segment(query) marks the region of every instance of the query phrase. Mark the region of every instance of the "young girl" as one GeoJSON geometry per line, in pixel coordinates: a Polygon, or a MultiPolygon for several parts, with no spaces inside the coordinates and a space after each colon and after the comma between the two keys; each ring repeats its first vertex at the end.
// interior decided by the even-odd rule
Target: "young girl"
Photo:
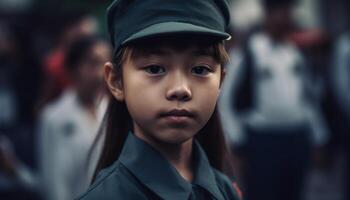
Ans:
{"type": "Polygon", "coordinates": [[[223,174],[228,168],[224,161],[228,162],[229,158],[216,110],[216,104],[224,74],[223,66],[228,59],[222,41],[230,37],[225,31],[229,18],[228,6],[224,0],[166,0],[116,0],[108,10],[108,24],[115,55],[114,60],[105,64],[105,77],[111,96],[102,130],[104,141],[104,147],[96,171],[98,173],[91,187],[80,199],[126,199],[130,200],[153,199],[175,200],[202,199],[232,200],[239,199],[237,192],[228,177],[223,174]]]}

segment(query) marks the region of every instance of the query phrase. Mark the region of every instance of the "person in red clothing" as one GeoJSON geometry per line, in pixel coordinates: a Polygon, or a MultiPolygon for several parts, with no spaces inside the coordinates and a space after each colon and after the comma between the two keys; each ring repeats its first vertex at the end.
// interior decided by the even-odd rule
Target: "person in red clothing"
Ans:
{"type": "Polygon", "coordinates": [[[96,34],[97,28],[97,22],[95,18],[89,15],[80,13],[67,18],[69,19],[64,21],[66,23],[63,27],[58,44],[48,55],[44,60],[44,71],[46,78],[46,84],[44,84],[43,97],[39,105],[43,106],[47,103],[53,100],[60,95],[63,90],[70,85],[70,81],[68,76],[64,69],[64,66],[67,49],[73,41],[83,36],[87,36],[96,34]]]}

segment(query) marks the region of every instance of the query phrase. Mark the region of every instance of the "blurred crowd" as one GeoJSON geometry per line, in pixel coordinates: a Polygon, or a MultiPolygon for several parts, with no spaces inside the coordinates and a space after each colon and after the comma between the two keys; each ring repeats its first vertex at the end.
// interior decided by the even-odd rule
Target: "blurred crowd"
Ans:
{"type": "MultiPolygon", "coordinates": [[[[344,0],[231,0],[232,15],[231,40],[226,43],[231,62],[226,66],[226,74],[219,102],[222,124],[232,152],[232,161],[236,176],[246,200],[264,199],[275,200],[346,200],[350,199],[349,189],[350,181],[350,91],[350,17],[348,12],[350,4],[344,0]]],[[[103,79],[103,64],[112,59],[112,51],[105,33],[104,10],[111,1],[84,0],[56,1],[45,2],[37,0],[2,0],[0,4],[0,199],[33,199],[64,200],[72,199],[84,191],[89,184],[100,151],[90,151],[92,144],[97,143],[97,147],[102,146],[95,138],[106,107],[103,79]]]]}
{"type": "Polygon", "coordinates": [[[103,73],[102,65],[111,59],[111,48],[106,40],[98,13],[97,9],[105,10],[108,3],[104,4],[94,2],[82,3],[77,2],[74,8],[73,3],[51,2],[52,4],[30,1],[13,7],[10,2],[1,4],[0,27],[0,152],[0,199],[72,199],[86,190],[90,181],[98,155],[89,151],[94,141],[107,104],[104,96],[103,73]]]}

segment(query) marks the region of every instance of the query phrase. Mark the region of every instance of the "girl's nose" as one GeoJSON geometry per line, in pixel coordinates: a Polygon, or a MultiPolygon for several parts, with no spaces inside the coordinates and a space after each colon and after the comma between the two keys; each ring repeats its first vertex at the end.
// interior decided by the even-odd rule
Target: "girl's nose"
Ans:
{"type": "Polygon", "coordinates": [[[192,93],[190,88],[185,78],[178,77],[173,83],[171,87],[167,90],[166,97],[168,100],[173,101],[189,101],[192,97],[192,93]]]}

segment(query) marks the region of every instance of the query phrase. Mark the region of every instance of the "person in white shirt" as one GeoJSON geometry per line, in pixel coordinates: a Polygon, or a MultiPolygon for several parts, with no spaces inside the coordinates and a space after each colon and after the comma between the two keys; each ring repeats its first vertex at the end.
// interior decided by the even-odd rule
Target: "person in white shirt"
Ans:
{"type": "Polygon", "coordinates": [[[91,179],[94,167],[97,161],[97,155],[94,154],[90,164],[89,159],[89,152],[97,133],[103,114],[105,110],[106,102],[101,102],[101,105],[96,106],[95,110],[88,110],[79,102],[77,92],[73,90],[69,90],[64,92],[61,98],[53,104],[48,106],[44,111],[41,122],[41,128],[39,142],[40,163],[43,181],[42,187],[46,197],[53,200],[57,199],[72,199],[81,193],[89,186],[91,179]]]}
{"type": "Polygon", "coordinates": [[[311,100],[312,92],[309,87],[309,82],[304,59],[299,51],[286,37],[290,27],[290,11],[293,1],[265,0],[266,17],[264,30],[254,34],[250,37],[243,51],[236,50],[232,58],[234,66],[230,66],[224,83],[219,105],[224,129],[226,134],[235,150],[241,151],[246,162],[246,168],[243,177],[245,196],[247,200],[264,199],[274,200],[283,199],[297,200],[301,198],[304,177],[313,147],[320,147],[326,143],[328,132],[323,119],[318,111],[317,104],[311,100]]]}
{"type": "Polygon", "coordinates": [[[74,198],[82,192],[89,186],[94,168],[96,164],[98,155],[96,150],[94,155],[93,153],[89,163],[89,151],[92,146],[98,131],[106,106],[101,94],[103,75],[102,67],[104,62],[109,59],[111,53],[108,44],[94,37],[87,37],[74,41],[67,54],[66,69],[70,75],[73,87],[64,92],[62,96],[55,102],[47,106],[43,111],[40,124],[39,151],[39,157],[43,181],[43,186],[49,200],[69,200],[74,198]]]}

